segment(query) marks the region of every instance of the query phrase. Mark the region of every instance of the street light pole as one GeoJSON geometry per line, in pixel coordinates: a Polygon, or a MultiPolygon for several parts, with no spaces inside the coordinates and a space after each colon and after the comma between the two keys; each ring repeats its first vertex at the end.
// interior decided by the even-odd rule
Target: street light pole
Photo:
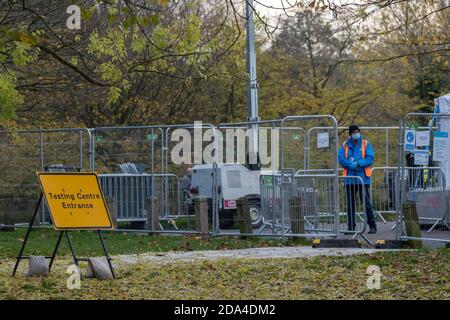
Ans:
{"type": "MultiPolygon", "coordinates": [[[[256,71],[256,60],[255,39],[254,16],[253,0],[246,0],[246,47],[248,80],[247,81],[247,97],[248,121],[259,121],[258,106],[258,87],[256,71]]],[[[259,150],[258,141],[258,124],[250,125],[248,137],[249,141],[249,164],[257,164],[258,160],[257,159],[259,150]]]]}
{"type": "Polygon", "coordinates": [[[253,0],[246,0],[246,33],[247,65],[248,79],[247,83],[248,105],[248,117],[250,121],[258,121],[258,94],[257,96],[258,87],[256,71],[256,61],[255,38],[253,4],[253,0]]]}

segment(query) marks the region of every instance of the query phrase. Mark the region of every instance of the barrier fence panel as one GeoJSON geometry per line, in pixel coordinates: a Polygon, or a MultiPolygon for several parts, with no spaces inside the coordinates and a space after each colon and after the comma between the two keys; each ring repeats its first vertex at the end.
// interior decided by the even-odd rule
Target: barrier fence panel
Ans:
{"type": "MultiPolygon", "coordinates": [[[[91,169],[100,174],[101,185],[104,189],[105,195],[112,197],[117,209],[117,218],[119,222],[131,222],[135,224],[139,224],[141,228],[146,227],[147,211],[155,212],[160,210],[153,204],[148,208],[148,196],[155,195],[163,196],[162,185],[156,183],[155,179],[147,176],[161,173],[163,169],[163,141],[164,137],[162,128],[151,126],[138,126],[136,127],[106,127],[91,129],[91,169]]],[[[162,207],[164,204],[161,199],[158,206],[162,207]]]]}
{"type": "Polygon", "coordinates": [[[398,171],[398,167],[374,167],[370,169],[372,173],[371,179],[370,194],[372,201],[372,205],[377,217],[385,224],[389,221],[395,220],[396,190],[397,185],[396,176],[398,171]]]}
{"type": "MultiPolygon", "coordinates": [[[[213,126],[208,124],[157,126],[110,128],[97,128],[92,130],[93,162],[95,170],[101,174],[100,179],[106,195],[114,198],[117,210],[117,221],[139,223],[142,228],[151,228],[153,232],[196,232],[195,217],[190,194],[191,185],[183,186],[183,177],[187,168],[191,167],[197,160],[197,153],[199,146],[203,150],[204,144],[203,140],[212,131],[209,143],[215,144],[215,130],[213,126]]],[[[210,222],[212,221],[214,206],[214,176],[215,157],[205,159],[210,161],[210,174],[204,182],[204,188],[209,189],[210,222]]],[[[205,163],[201,152],[199,163],[205,163]]],[[[209,231],[213,230],[211,224],[209,231]]]]}
{"type": "Polygon", "coordinates": [[[107,127],[103,128],[96,128],[91,131],[92,155],[94,160],[92,169],[100,173],[117,173],[122,172],[120,164],[131,163],[137,165],[138,173],[146,172],[155,173],[163,173],[163,141],[164,137],[162,128],[157,127],[107,127]]]}
{"type": "Polygon", "coordinates": [[[334,174],[325,175],[306,174],[308,175],[296,175],[291,178],[285,175],[285,180],[283,184],[283,196],[282,200],[283,206],[286,210],[282,220],[285,226],[286,233],[290,235],[301,236],[312,236],[325,235],[328,233],[332,236],[336,236],[336,223],[335,204],[336,178],[334,174]]]}
{"type": "MultiPolygon", "coordinates": [[[[281,144],[280,152],[281,198],[283,226],[286,221],[296,221],[290,217],[290,211],[295,210],[296,203],[301,202],[306,211],[306,219],[302,218],[308,227],[289,231],[292,236],[306,236],[309,227],[313,232],[332,232],[335,237],[338,233],[339,221],[338,161],[337,157],[338,145],[338,130],[337,121],[333,116],[293,116],[284,118],[281,122],[281,130],[280,134],[281,144]],[[318,134],[313,136],[307,135],[306,148],[296,149],[296,145],[292,143],[291,134],[291,128],[303,128],[307,133],[313,128],[325,128],[322,130],[318,130],[318,134]],[[305,161],[294,162],[289,161],[291,151],[299,155],[299,159],[306,159],[306,168],[305,161]],[[307,159],[312,153],[318,160],[312,163],[307,159]],[[289,203],[294,200],[294,204],[289,203]]],[[[287,230],[283,229],[283,235],[287,230]]]]}
{"type": "Polygon", "coordinates": [[[27,218],[22,216],[22,212],[27,210],[28,206],[32,211],[32,204],[35,203],[38,196],[37,182],[35,172],[40,171],[43,166],[42,159],[42,142],[43,136],[41,132],[29,132],[23,131],[19,132],[0,132],[0,157],[2,165],[2,170],[0,190],[2,204],[1,206],[5,213],[13,208],[14,216],[14,221],[6,221],[6,217],[0,224],[9,223],[22,223],[29,222],[27,218]],[[17,208],[20,203],[21,208],[17,208]]]}
{"type": "MultiPolygon", "coordinates": [[[[14,213],[15,223],[27,223],[32,212],[39,194],[39,190],[36,175],[36,171],[44,171],[46,166],[55,165],[73,166],[81,168],[87,168],[89,160],[89,141],[88,132],[84,129],[57,129],[53,130],[37,130],[10,132],[0,131],[0,148],[2,167],[0,194],[3,209],[7,207],[14,213]]],[[[41,224],[51,222],[43,203],[39,216],[41,224]]]]}
{"type": "Polygon", "coordinates": [[[263,225],[258,229],[257,233],[264,234],[281,235],[284,227],[282,217],[281,190],[282,185],[281,180],[281,175],[268,173],[266,174],[262,174],[260,178],[261,202],[261,206],[263,218],[263,225]]]}
{"type": "Polygon", "coordinates": [[[179,181],[178,203],[176,204],[172,201],[172,207],[178,208],[178,212],[175,216],[177,225],[174,229],[198,232],[206,230],[211,234],[215,234],[218,222],[217,209],[217,199],[218,193],[216,181],[218,159],[223,151],[222,138],[218,136],[216,128],[211,124],[199,122],[193,124],[168,126],[164,127],[164,174],[166,175],[163,179],[164,193],[163,201],[165,205],[164,212],[166,217],[174,221],[174,214],[170,207],[171,200],[167,198],[171,195],[169,175],[175,175],[179,181]],[[203,205],[196,206],[195,201],[206,201],[206,211],[201,209],[203,205]],[[188,168],[193,172],[191,177],[186,176],[188,168]]]}
{"type": "Polygon", "coordinates": [[[260,182],[263,174],[275,178],[279,168],[280,128],[281,120],[270,120],[266,121],[221,124],[216,128],[223,148],[218,159],[217,172],[217,191],[218,218],[217,233],[225,235],[237,235],[242,234],[265,235],[278,233],[275,226],[278,222],[279,217],[273,218],[269,217],[262,201],[260,182]],[[250,217],[246,215],[239,215],[239,198],[245,198],[248,202],[250,217]],[[253,157],[256,143],[258,147],[258,157],[253,157]]]}
{"type": "Polygon", "coordinates": [[[151,199],[152,197],[156,197],[156,190],[152,188],[152,180],[153,176],[148,174],[100,174],[99,177],[101,188],[106,198],[112,198],[114,202],[116,210],[116,216],[117,222],[130,221],[147,221],[147,199],[151,199]]]}
{"type": "Polygon", "coordinates": [[[399,135],[399,161],[397,177],[398,188],[396,193],[397,203],[396,209],[398,225],[397,230],[397,239],[410,240],[420,239],[426,241],[450,243],[450,214],[449,205],[450,191],[448,187],[448,179],[442,169],[442,165],[447,161],[449,145],[448,140],[448,131],[445,126],[450,120],[450,114],[436,113],[409,113],[401,122],[401,131],[399,135]],[[411,201],[415,203],[421,231],[421,237],[408,233],[407,226],[410,222],[405,221],[405,217],[402,211],[404,201],[411,201]],[[415,167],[411,168],[412,163],[415,167]]]}
{"type": "Polygon", "coordinates": [[[294,120],[299,117],[288,117],[288,120],[284,121],[283,132],[281,136],[283,147],[282,157],[283,159],[282,167],[286,169],[301,170],[311,170],[328,169],[333,168],[333,157],[330,157],[330,146],[337,146],[338,138],[337,125],[327,116],[303,116],[306,118],[294,120]]]}
{"type": "Polygon", "coordinates": [[[154,174],[147,174],[99,174],[99,180],[105,197],[110,197],[114,200],[116,211],[116,217],[118,222],[126,222],[137,221],[151,223],[150,218],[157,216],[156,222],[157,230],[163,230],[170,227],[177,228],[176,219],[180,217],[183,213],[180,207],[181,203],[180,182],[176,175],[154,174]],[[168,213],[162,212],[161,202],[163,190],[163,183],[166,179],[169,182],[168,213]]]}
{"type": "Polygon", "coordinates": [[[284,149],[284,154],[283,167],[291,169],[294,171],[308,169],[307,165],[308,161],[308,153],[310,146],[308,146],[308,139],[306,130],[299,123],[299,125],[288,123],[287,122],[287,126],[283,128],[283,133],[281,137],[283,141],[284,149]]]}
{"type": "Polygon", "coordinates": [[[261,175],[261,203],[264,216],[264,226],[260,229],[262,234],[286,236],[319,237],[329,236],[334,237],[338,235],[335,233],[336,227],[334,198],[335,196],[335,176],[332,174],[313,174],[289,176],[284,175],[284,184],[280,173],[274,176],[270,174],[261,175]],[[283,215],[282,207],[286,208],[286,215],[283,215]],[[283,199],[281,196],[281,190],[283,187],[283,199]]]}
{"type": "Polygon", "coordinates": [[[416,202],[417,212],[420,224],[424,226],[429,226],[428,233],[439,227],[448,227],[447,201],[446,197],[447,193],[445,189],[445,177],[440,167],[405,167],[403,173],[398,174],[402,182],[402,192],[405,197],[404,199],[416,202]]]}

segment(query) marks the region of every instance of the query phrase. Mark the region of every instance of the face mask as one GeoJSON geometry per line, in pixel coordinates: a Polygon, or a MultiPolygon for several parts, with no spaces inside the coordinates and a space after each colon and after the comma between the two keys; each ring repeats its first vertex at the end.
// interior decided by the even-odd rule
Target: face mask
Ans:
{"type": "Polygon", "coordinates": [[[360,134],[360,133],[354,133],[351,135],[352,139],[356,141],[357,139],[358,141],[361,135],[360,134]]]}

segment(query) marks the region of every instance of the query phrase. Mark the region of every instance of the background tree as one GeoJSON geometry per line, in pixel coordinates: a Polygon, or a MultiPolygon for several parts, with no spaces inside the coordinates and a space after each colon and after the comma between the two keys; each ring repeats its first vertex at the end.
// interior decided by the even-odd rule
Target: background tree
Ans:
{"type": "MultiPolygon", "coordinates": [[[[39,0],[12,0],[0,2],[0,125],[9,128],[123,125],[191,122],[196,119],[214,123],[243,120],[246,116],[246,88],[244,26],[245,21],[244,0],[182,0],[85,0],[73,1],[39,0]],[[81,30],[69,30],[66,26],[68,4],[80,5],[82,18],[81,30]]],[[[271,10],[276,13],[270,18],[256,11],[258,52],[259,100],[261,118],[275,118],[295,114],[332,114],[343,124],[355,121],[363,123],[398,124],[398,118],[410,110],[431,110],[435,97],[449,90],[449,0],[370,0],[366,1],[291,1],[271,10]]],[[[265,1],[254,1],[257,10],[265,5],[265,1]]]]}

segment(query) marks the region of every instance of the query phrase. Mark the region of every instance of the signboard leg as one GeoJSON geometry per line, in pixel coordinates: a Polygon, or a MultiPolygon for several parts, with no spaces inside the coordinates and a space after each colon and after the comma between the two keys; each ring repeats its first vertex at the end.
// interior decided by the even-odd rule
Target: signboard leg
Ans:
{"type": "Polygon", "coordinates": [[[18,256],[15,264],[12,276],[15,276],[16,272],[21,261],[23,257],[23,253],[33,226],[43,198],[43,193],[41,193],[37,202],[31,219],[23,242],[18,256]]]}
{"type": "Polygon", "coordinates": [[[48,272],[50,273],[52,266],[53,263],[55,258],[61,241],[63,236],[64,231],[63,231],[59,233],[58,239],[56,245],[52,254],[51,259],[49,264],[49,268],[48,272]]]}
{"type": "Polygon", "coordinates": [[[106,245],[103,238],[101,230],[97,230],[102,246],[105,254],[105,256],[108,262],[109,268],[110,266],[111,273],[113,277],[113,279],[115,279],[115,275],[111,261],[111,259],[108,252],[106,245]]]}
{"type": "Polygon", "coordinates": [[[63,231],[63,232],[65,235],[68,242],[69,247],[75,264],[78,268],[80,267],[79,264],[78,258],[76,256],[71,239],[68,233],[68,231],[63,231]]]}

